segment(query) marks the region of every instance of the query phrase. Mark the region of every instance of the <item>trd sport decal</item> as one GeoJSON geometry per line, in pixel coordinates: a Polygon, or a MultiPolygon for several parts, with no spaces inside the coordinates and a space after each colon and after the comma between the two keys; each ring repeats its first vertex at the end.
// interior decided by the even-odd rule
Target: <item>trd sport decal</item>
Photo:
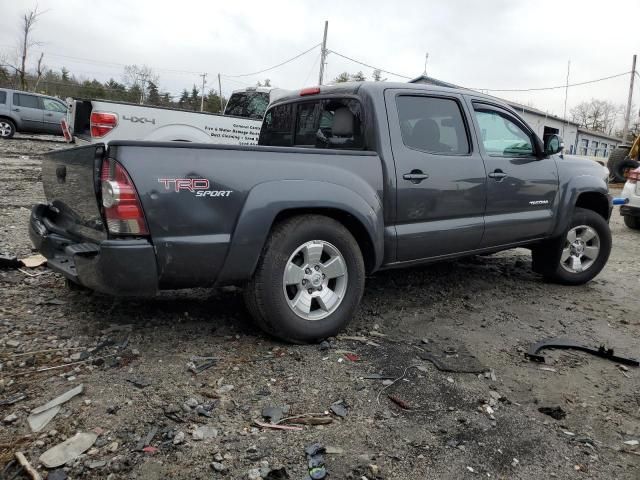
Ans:
{"type": "Polygon", "coordinates": [[[162,184],[166,190],[174,191],[176,192],[187,191],[192,193],[197,197],[228,197],[233,192],[229,190],[210,190],[210,183],[208,179],[202,178],[161,178],[157,181],[162,184]]]}

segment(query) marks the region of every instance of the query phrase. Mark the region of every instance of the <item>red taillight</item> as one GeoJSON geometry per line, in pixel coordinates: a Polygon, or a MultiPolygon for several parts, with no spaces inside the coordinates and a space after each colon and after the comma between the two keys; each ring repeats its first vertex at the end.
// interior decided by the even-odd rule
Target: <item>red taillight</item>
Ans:
{"type": "Polygon", "coordinates": [[[103,112],[92,112],[90,118],[90,126],[91,136],[94,138],[101,138],[108,134],[111,130],[117,126],[118,118],[116,114],[103,112]]]}
{"type": "Polygon", "coordinates": [[[102,163],[101,177],[102,199],[108,230],[111,234],[122,235],[149,235],[142,207],[133,183],[125,169],[116,160],[107,159],[102,163]]]}
{"type": "Polygon", "coordinates": [[[319,94],[320,92],[320,87],[309,87],[301,90],[299,94],[301,96],[305,96],[319,94]]]}
{"type": "Polygon", "coordinates": [[[72,142],[73,138],[70,132],[66,119],[63,118],[61,121],[61,126],[62,132],[66,142],[72,142]]]}
{"type": "Polygon", "coordinates": [[[637,183],[640,179],[640,167],[632,170],[628,170],[627,177],[627,181],[631,183],[637,183]]]}

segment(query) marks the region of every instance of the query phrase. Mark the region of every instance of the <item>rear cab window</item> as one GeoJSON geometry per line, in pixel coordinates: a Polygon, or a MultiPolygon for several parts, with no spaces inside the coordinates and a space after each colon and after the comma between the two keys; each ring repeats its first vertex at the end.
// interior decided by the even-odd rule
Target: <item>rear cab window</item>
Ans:
{"type": "Polygon", "coordinates": [[[268,110],[265,116],[258,145],[279,146],[291,146],[300,147],[362,150],[364,146],[363,118],[361,105],[358,100],[351,98],[325,98],[277,105],[268,110]]]}
{"type": "Polygon", "coordinates": [[[249,91],[247,92],[235,93],[231,96],[225,109],[225,115],[235,116],[262,120],[269,103],[269,93],[263,92],[255,92],[249,91]]]}

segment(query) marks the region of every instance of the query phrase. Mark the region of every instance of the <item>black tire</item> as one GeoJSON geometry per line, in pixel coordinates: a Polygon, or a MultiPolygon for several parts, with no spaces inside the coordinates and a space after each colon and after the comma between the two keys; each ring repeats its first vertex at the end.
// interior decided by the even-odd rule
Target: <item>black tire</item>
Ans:
{"type": "Polygon", "coordinates": [[[360,302],[364,289],[365,273],[363,257],[357,242],[348,230],[340,222],[318,214],[293,217],[278,224],[273,229],[265,246],[253,277],[244,290],[246,306],[259,327],[269,334],[283,340],[295,343],[314,342],[334,335],[346,326],[352,318],[360,302]],[[321,319],[313,320],[305,319],[294,312],[287,301],[283,284],[285,270],[291,257],[301,246],[312,241],[326,241],[337,249],[344,260],[347,272],[346,289],[341,301],[333,312],[321,319]]]}
{"type": "Polygon", "coordinates": [[[640,229],[640,217],[625,215],[624,217],[623,215],[624,222],[627,227],[631,229],[638,230],[640,229]]]}
{"type": "Polygon", "coordinates": [[[626,180],[625,174],[628,169],[640,167],[640,163],[628,157],[630,149],[627,147],[618,147],[611,152],[607,163],[607,167],[610,172],[610,181],[617,183],[624,183],[626,180]]]}
{"type": "MultiPolygon", "coordinates": [[[[612,245],[611,233],[607,222],[602,216],[591,210],[576,207],[567,232],[561,238],[548,241],[532,249],[533,265],[534,270],[540,273],[547,279],[554,282],[567,285],[582,285],[594,278],[604,267],[609,257],[612,245]],[[597,234],[599,245],[599,251],[592,263],[584,270],[579,272],[571,271],[567,263],[563,266],[563,250],[570,247],[567,235],[573,228],[584,226],[592,228],[597,234]]],[[[568,258],[567,262],[572,261],[568,258]]]]}
{"type": "Polygon", "coordinates": [[[13,137],[16,131],[15,123],[11,120],[6,118],[0,118],[0,139],[9,139],[13,137]]]}

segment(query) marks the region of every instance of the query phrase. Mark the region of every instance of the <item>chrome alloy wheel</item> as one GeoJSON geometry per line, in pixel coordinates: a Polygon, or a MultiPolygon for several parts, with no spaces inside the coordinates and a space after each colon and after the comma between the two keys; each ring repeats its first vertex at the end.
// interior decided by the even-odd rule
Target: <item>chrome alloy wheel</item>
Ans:
{"type": "Polygon", "coordinates": [[[322,240],[314,240],[305,243],[296,249],[287,262],[283,277],[283,291],[288,305],[295,314],[304,319],[313,321],[322,319],[328,316],[336,310],[343,300],[347,288],[348,276],[346,263],[344,258],[338,249],[330,243],[322,240]]]}
{"type": "Polygon", "coordinates": [[[12,128],[10,124],[8,122],[0,120],[0,137],[8,137],[12,132],[12,128]]]}
{"type": "Polygon", "coordinates": [[[589,226],[585,225],[581,225],[572,228],[568,231],[562,253],[560,262],[562,267],[567,271],[571,273],[580,273],[590,268],[596,260],[600,252],[600,238],[596,230],[589,226]]]}

